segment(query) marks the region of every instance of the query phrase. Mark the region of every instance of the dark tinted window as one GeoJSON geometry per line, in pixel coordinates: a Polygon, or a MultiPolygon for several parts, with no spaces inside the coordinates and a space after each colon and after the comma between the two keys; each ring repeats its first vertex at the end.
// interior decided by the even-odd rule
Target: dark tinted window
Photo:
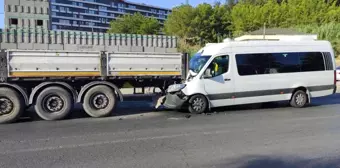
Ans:
{"type": "Polygon", "coordinates": [[[298,53],[276,53],[272,54],[274,61],[270,63],[270,67],[273,72],[274,70],[278,73],[286,73],[299,72],[300,70],[300,64],[299,57],[298,53]]]}
{"type": "Polygon", "coordinates": [[[323,56],[321,53],[316,53],[316,52],[314,53],[302,53],[298,54],[300,55],[301,66],[301,70],[302,72],[311,71],[320,71],[325,70],[323,56]]]}
{"type": "Polygon", "coordinates": [[[269,53],[261,54],[263,53],[253,54],[237,54],[236,59],[239,75],[243,76],[246,75],[273,74],[274,73],[291,73],[298,72],[317,71],[321,71],[325,70],[323,56],[321,53],[313,52],[308,53],[269,53]]]}

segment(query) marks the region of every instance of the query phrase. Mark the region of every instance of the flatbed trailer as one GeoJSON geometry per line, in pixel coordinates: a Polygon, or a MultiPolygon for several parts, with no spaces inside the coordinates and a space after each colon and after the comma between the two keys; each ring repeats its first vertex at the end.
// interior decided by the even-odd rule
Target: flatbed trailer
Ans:
{"type": "Polygon", "coordinates": [[[45,120],[62,120],[70,114],[75,103],[81,103],[86,113],[93,117],[104,117],[109,115],[114,111],[117,104],[123,100],[123,95],[120,90],[126,86],[131,86],[137,88],[152,87],[159,88],[163,94],[169,85],[176,83],[180,83],[187,75],[188,61],[188,55],[181,53],[155,53],[133,52],[119,52],[115,53],[103,52],[93,52],[38,50],[9,50],[0,52],[0,123],[8,123],[16,121],[24,112],[28,107],[33,106],[38,116],[45,120]]]}

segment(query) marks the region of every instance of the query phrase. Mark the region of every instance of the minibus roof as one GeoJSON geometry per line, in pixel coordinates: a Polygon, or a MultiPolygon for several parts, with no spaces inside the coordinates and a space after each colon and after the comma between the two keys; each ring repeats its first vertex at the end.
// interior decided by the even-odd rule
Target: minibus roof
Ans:
{"type": "Polygon", "coordinates": [[[316,48],[320,48],[321,46],[325,46],[325,50],[330,50],[331,46],[330,42],[321,40],[302,41],[294,40],[288,41],[290,40],[278,41],[270,41],[264,40],[258,41],[250,40],[248,41],[228,41],[221,43],[210,43],[201,49],[198,53],[201,53],[202,56],[209,56],[218,54],[222,52],[224,53],[229,52],[242,52],[242,48],[248,48],[250,47],[256,50],[256,47],[288,47],[292,46],[293,47],[300,46],[306,49],[306,51],[313,50],[313,46],[319,46],[316,48]]]}

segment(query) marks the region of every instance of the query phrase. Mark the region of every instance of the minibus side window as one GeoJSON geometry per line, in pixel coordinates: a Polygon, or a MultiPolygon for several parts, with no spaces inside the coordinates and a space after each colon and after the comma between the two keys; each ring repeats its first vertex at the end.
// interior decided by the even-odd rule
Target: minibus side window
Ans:
{"type": "Polygon", "coordinates": [[[219,56],[215,58],[214,59],[210,64],[208,68],[212,71],[211,72],[212,77],[215,77],[223,74],[228,72],[229,68],[229,56],[219,56]]]}

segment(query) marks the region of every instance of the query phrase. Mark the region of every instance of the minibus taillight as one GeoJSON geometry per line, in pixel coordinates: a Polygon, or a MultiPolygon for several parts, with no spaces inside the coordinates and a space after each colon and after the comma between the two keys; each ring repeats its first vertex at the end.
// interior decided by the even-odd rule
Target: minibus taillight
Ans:
{"type": "Polygon", "coordinates": [[[334,70],[334,84],[335,86],[337,82],[336,75],[337,77],[337,72],[338,71],[334,70]]]}

